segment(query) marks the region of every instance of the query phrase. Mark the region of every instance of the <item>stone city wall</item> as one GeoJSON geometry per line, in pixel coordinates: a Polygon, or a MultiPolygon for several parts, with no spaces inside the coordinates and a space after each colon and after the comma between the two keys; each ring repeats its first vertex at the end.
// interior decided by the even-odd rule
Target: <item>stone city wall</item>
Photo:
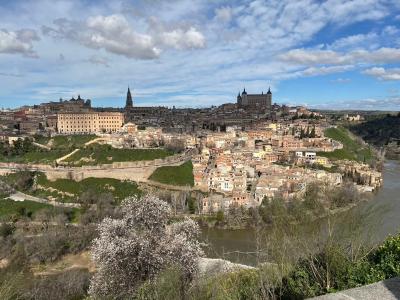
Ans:
{"type": "Polygon", "coordinates": [[[91,177],[100,178],[112,178],[122,180],[145,181],[154,172],[156,168],[163,166],[177,166],[191,159],[191,151],[168,157],[164,159],[158,159],[150,161],[124,162],[116,162],[109,164],[105,164],[93,166],[71,167],[53,167],[49,165],[35,164],[0,163],[0,174],[5,174],[24,170],[44,172],[49,180],[66,179],[71,179],[78,181],[91,177]]]}

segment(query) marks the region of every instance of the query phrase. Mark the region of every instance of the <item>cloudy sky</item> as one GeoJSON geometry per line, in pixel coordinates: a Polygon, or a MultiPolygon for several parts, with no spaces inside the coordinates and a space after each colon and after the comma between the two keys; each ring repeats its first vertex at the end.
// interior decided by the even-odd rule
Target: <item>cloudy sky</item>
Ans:
{"type": "Polygon", "coordinates": [[[0,107],[11,107],[69,98],[79,94],[84,98],[91,98],[94,106],[124,106],[127,85],[132,88],[135,105],[156,105],[184,107],[202,107],[235,101],[237,93],[245,87],[249,93],[265,91],[271,86],[274,103],[303,104],[311,107],[400,110],[400,0],[252,0],[248,1],[198,0],[76,0],[72,1],[44,0],[0,0],[0,107]]]}

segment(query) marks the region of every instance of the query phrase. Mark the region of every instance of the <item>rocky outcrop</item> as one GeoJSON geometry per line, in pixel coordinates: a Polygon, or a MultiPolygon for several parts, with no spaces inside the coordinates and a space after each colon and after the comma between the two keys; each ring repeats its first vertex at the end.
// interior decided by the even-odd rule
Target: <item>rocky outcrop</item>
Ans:
{"type": "Polygon", "coordinates": [[[254,269],[256,268],[246,265],[233,263],[229,261],[221,259],[204,258],[200,258],[198,266],[199,266],[199,276],[202,277],[207,277],[217,275],[222,273],[226,273],[238,271],[243,270],[249,270],[254,269]]]}

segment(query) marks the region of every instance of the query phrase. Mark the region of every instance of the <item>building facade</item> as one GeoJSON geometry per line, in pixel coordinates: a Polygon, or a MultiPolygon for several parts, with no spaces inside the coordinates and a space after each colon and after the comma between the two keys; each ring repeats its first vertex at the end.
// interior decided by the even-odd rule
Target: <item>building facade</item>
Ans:
{"type": "Polygon", "coordinates": [[[54,102],[42,103],[39,105],[34,107],[40,109],[45,114],[50,114],[62,112],[86,112],[91,110],[91,100],[89,99],[85,100],[80,97],[80,95],[79,94],[77,99],[74,98],[74,97],[69,100],[64,100],[60,98],[59,102],[54,102]]]}
{"type": "Polygon", "coordinates": [[[57,129],[59,133],[70,134],[79,134],[98,133],[102,132],[107,133],[111,133],[116,132],[120,130],[124,123],[124,117],[123,113],[117,112],[86,112],[84,113],[59,113],[57,116],[57,129]]]}
{"type": "Polygon", "coordinates": [[[159,124],[163,122],[159,121],[166,118],[169,114],[169,109],[165,107],[160,107],[152,106],[148,107],[140,106],[134,106],[133,99],[131,92],[129,86],[127,92],[125,108],[124,107],[125,115],[125,123],[132,122],[136,124],[144,124],[148,125],[151,123],[159,124]]]}
{"type": "Polygon", "coordinates": [[[245,89],[244,89],[241,95],[240,92],[237,97],[237,103],[239,107],[257,107],[269,110],[271,109],[272,97],[272,92],[268,88],[268,92],[264,94],[263,92],[260,94],[248,94],[245,89]]]}

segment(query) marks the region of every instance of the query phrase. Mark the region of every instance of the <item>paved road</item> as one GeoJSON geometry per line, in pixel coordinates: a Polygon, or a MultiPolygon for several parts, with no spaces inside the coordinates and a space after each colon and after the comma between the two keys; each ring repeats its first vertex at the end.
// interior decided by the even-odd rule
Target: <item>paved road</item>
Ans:
{"type": "Polygon", "coordinates": [[[325,295],[313,298],[311,299],[318,300],[400,300],[400,277],[395,278],[382,281],[372,284],[339,292],[325,295]]]}

